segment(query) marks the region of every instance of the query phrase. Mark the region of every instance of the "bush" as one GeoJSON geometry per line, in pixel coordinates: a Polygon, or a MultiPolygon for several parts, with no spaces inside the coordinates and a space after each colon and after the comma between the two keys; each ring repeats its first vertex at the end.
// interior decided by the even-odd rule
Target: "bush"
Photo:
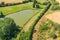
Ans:
{"type": "Polygon", "coordinates": [[[55,33],[54,32],[50,32],[52,33],[48,33],[50,34],[48,35],[54,39],[58,38],[57,37],[55,33]]]}
{"type": "Polygon", "coordinates": [[[3,2],[1,2],[0,7],[10,6],[22,4],[30,2],[28,1],[23,1],[22,3],[18,2],[19,3],[6,3],[6,4],[3,2]]]}
{"type": "Polygon", "coordinates": [[[60,6],[56,5],[53,5],[51,9],[54,10],[60,10],[60,6]]]}
{"type": "Polygon", "coordinates": [[[41,4],[46,5],[50,2],[45,2],[41,4]]]}
{"type": "Polygon", "coordinates": [[[30,1],[24,1],[21,3],[28,3],[30,1]]]}
{"type": "Polygon", "coordinates": [[[0,17],[4,17],[4,15],[1,11],[0,13],[0,17]]]}
{"type": "Polygon", "coordinates": [[[40,28],[41,31],[45,31],[49,29],[49,27],[45,24],[46,25],[41,25],[40,28]]]}
{"type": "Polygon", "coordinates": [[[35,0],[33,2],[33,8],[37,7],[36,6],[37,1],[35,0]]]}
{"type": "Polygon", "coordinates": [[[0,7],[4,7],[5,5],[5,3],[3,2],[1,2],[0,7]]]}
{"type": "Polygon", "coordinates": [[[40,7],[37,3],[36,8],[40,8],[40,7]]]}

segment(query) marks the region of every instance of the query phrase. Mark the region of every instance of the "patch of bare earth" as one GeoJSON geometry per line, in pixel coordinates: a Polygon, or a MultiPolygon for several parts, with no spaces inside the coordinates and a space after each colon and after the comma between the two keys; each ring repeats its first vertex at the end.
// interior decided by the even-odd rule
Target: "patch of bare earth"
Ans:
{"type": "Polygon", "coordinates": [[[2,2],[9,3],[13,3],[22,2],[24,0],[0,0],[0,4],[2,2]]]}
{"type": "Polygon", "coordinates": [[[46,16],[46,17],[54,22],[58,23],[59,25],[60,23],[60,11],[55,11],[55,12],[46,16]]]}
{"type": "Polygon", "coordinates": [[[60,0],[56,0],[56,1],[60,3],[60,0]]]}

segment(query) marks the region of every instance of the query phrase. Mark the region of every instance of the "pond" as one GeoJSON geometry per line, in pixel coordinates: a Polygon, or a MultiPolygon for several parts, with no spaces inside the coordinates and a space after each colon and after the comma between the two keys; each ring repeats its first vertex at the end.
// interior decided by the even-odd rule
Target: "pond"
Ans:
{"type": "Polygon", "coordinates": [[[25,10],[15,13],[8,15],[5,17],[9,17],[13,19],[17,25],[22,26],[35,14],[40,10],[25,10]]]}

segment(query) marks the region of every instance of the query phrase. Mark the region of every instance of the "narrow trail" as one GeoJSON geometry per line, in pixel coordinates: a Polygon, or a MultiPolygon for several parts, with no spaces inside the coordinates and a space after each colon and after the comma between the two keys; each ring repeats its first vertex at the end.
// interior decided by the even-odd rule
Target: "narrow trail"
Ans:
{"type": "MultiPolygon", "coordinates": [[[[33,32],[32,36],[32,40],[38,40],[38,35],[39,37],[38,33],[39,35],[38,31],[39,33],[39,28],[41,21],[45,16],[47,13],[45,13],[38,22],[35,26],[33,32]]],[[[52,7],[50,6],[47,11],[50,11],[48,10],[52,7]]]]}

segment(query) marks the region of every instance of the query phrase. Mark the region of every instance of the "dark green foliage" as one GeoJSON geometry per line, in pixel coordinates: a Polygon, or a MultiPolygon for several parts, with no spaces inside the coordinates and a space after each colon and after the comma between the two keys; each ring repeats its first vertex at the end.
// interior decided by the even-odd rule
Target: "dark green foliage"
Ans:
{"type": "MultiPolygon", "coordinates": [[[[34,28],[34,27],[39,20],[44,14],[46,11],[47,10],[49,9],[47,7],[50,7],[50,4],[43,10],[45,11],[42,11],[39,15],[38,17],[37,15],[37,17],[32,24],[29,29],[29,31],[28,29],[25,33],[25,31],[21,31],[20,36],[20,40],[32,40],[32,36],[34,28]]],[[[46,30],[49,28],[47,27],[46,26],[47,29],[46,30]]]]}
{"type": "Polygon", "coordinates": [[[36,8],[40,8],[40,7],[37,3],[36,8]]]}
{"type": "Polygon", "coordinates": [[[0,7],[4,7],[5,5],[5,3],[3,2],[1,2],[0,7]]]}
{"type": "Polygon", "coordinates": [[[31,2],[32,2],[32,0],[28,0],[31,2]]]}
{"type": "Polygon", "coordinates": [[[24,1],[21,3],[28,3],[30,1],[24,1]]]}
{"type": "Polygon", "coordinates": [[[54,39],[58,38],[57,37],[55,33],[54,32],[50,32],[52,33],[48,33],[50,34],[48,35],[54,39]]]}
{"type": "Polygon", "coordinates": [[[6,18],[2,21],[0,21],[0,35],[1,33],[0,38],[3,40],[11,40],[12,37],[16,37],[16,36],[19,31],[18,26],[17,27],[15,23],[12,19],[8,18],[6,18]]]}
{"type": "Polygon", "coordinates": [[[35,0],[33,2],[33,8],[37,7],[36,6],[37,1],[35,0]]]}
{"type": "Polygon", "coordinates": [[[43,5],[46,5],[50,2],[46,1],[48,2],[44,2],[43,5]]]}
{"type": "Polygon", "coordinates": [[[0,17],[4,17],[4,15],[1,11],[0,13],[0,17]]]}

